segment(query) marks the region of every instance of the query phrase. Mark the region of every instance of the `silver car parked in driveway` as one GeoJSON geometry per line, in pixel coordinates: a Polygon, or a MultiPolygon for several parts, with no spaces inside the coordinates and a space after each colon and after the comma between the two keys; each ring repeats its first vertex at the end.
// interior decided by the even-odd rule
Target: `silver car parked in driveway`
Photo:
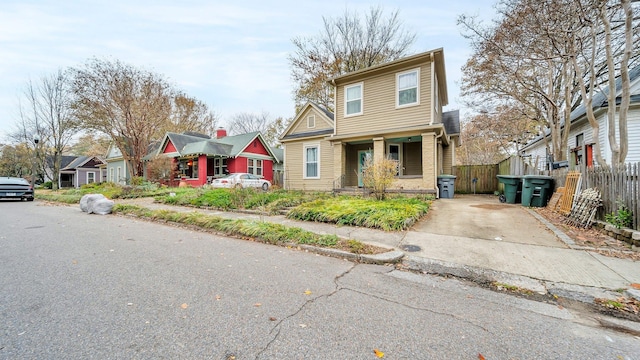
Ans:
{"type": "Polygon", "coordinates": [[[30,201],[34,201],[34,192],[33,188],[29,182],[25,178],[9,177],[0,177],[0,199],[4,198],[9,199],[17,199],[30,201]]]}
{"type": "Polygon", "coordinates": [[[214,179],[211,184],[213,188],[240,188],[249,187],[260,188],[264,190],[268,190],[271,185],[269,181],[264,179],[259,176],[253,174],[245,173],[233,173],[222,178],[214,179]]]}

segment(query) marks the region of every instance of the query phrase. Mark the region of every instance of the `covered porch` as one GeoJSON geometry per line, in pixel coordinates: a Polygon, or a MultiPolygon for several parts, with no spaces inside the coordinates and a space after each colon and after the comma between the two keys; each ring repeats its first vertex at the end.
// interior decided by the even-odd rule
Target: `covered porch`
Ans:
{"type": "Polygon", "coordinates": [[[363,187],[362,173],[368,157],[375,162],[384,159],[392,159],[398,163],[398,171],[393,184],[388,190],[392,192],[404,192],[437,193],[437,175],[442,173],[444,166],[444,152],[453,150],[448,146],[444,146],[442,142],[442,133],[438,127],[430,131],[420,131],[392,133],[378,136],[332,139],[334,154],[334,170],[335,178],[333,186],[335,191],[357,191],[363,187]]]}

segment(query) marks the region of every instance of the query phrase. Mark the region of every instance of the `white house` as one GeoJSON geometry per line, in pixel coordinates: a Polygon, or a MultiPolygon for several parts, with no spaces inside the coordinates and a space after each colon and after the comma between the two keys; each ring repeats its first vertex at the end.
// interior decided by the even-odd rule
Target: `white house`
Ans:
{"type": "MultiPolygon", "coordinates": [[[[573,167],[583,163],[589,165],[596,164],[593,152],[593,145],[596,141],[593,137],[593,132],[587,118],[585,105],[582,104],[571,113],[571,124],[569,134],[566,159],[568,159],[569,166],[573,167]]],[[[631,99],[627,122],[628,132],[628,153],[624,162],[630,163],[640,162],[640,113],[640,65],[629,71],[631,99]]],[[[605,90],[593,96],[592,108],[599,125],[599,136],[598,140],[603,157],[610,164],[611,152],[608,136],[609,132],[609,124],[607,114],[609,105],[607,97],[608,89],[605,84],[605,90]]],[[[540,136],[530,142],[522,149],[521,154],[525,159],[533,165],[537,159],[539,170],[548,169],[549,154],[543,136],[540,136]]],[[[621,98],[621,87],[619,78],[616,82],[616,105],[619,106],[621,98]]],[[[616,132],[618,131],[617,118],[616,112],[616,132]]],[[[550,140],[550,136],[548,132],[544,135],[550,140]]]]}

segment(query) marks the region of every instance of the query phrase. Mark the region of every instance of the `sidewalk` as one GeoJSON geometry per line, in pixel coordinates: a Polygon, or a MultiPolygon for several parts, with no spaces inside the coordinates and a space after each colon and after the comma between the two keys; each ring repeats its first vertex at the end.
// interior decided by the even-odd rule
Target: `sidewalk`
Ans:
{"type": "MultiPolygon", "coordinates": [[[[640,283],[640,262],[603,256],[593,252],[571,248],[572,241],[551,224],[530,210],[522,207],[502,207],[503,215],[495,214],[501,210],[492,209],[489,214],[472,212],[467,206],[483,208],[482,199],[471,198],[470,203],[453,199],[437,200],[436,204],[444,209],[433,209],[446,220],[428,217],[410,230],[402,232],[392,232],[322,223],[295,221],[282,216],[263,216],[252,214],[198,209],[154,203],[152,199],[117,200],[118,203],[132,203],[152,209],[171,209],[177,211],[196,211],[227,218],[259,220],[299,227],[316,233],[337,235],[375,245],[405,251],[403,265],[409,269],[429,273],[458,276],[485,283],[496,282],[520,287],[544,294],[548,293],[590,303],[596,298],[616,298],[624,294],[615,290],[628,289],[632,283],[640,283]],[[456,235],[456,233],[474,231],[479,234],[473,237],[456,235]],[[453,219],[445,208],[458,213],[459,220],[453,219]],[[478,221],[484,215],[492,218],[478,221]],[[493,236],[492,231],[496,231],[500,236],[493,236]],[[448,232],[452,234],[440,234],[435,232],[448,232]],[[504,215],[508,220],[497,218],[504,215]]],[[[624,295],[631,296],[639,295],[637,291],[629,290],[624,295]]]]}

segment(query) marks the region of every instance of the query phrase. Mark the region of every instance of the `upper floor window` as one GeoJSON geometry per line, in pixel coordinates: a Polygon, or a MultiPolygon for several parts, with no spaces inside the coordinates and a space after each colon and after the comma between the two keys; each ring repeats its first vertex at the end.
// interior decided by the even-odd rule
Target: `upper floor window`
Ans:
{"type": "Polygon", "coordinates": [[[307,117],[307,127],[310,128],[315,128],[315,116],[313,115],[311,115],[307,117]]]}
{"type": "Polygon", "coordinates": [[[400,107],[420,104],[419,103],[419,69],[416,69],[396,74],[397,98],[397,106],[400,107]]]}
{"type": "Polygon", "coordinates": [[[362,101],[363,85],[364,84],[360,83],[355,85],[345,86],[345,116],[360,115],[363,113],[362,101]]]}

